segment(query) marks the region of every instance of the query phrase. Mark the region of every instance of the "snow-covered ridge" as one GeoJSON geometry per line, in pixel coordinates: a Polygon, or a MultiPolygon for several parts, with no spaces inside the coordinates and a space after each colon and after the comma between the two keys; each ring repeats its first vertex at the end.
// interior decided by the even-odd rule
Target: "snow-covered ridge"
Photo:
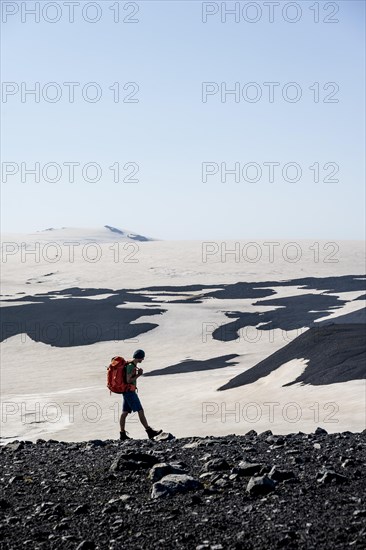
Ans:
{"type": "Polygon", "coordinates": [[[37,232],[23,235],[19,234],[14,234],[11,236],[17,240],[36,241],[49,241],[61,243],[72,241],[87,243],[89,242],[104,243],[120,241],[137,241],[141,242],[148,241],[154,241],[155,239],[133,232],[127,229],[121,229],[106,224],[104,227],[91,228],[69,227],[55,228],[51,227],[37,232]]]}

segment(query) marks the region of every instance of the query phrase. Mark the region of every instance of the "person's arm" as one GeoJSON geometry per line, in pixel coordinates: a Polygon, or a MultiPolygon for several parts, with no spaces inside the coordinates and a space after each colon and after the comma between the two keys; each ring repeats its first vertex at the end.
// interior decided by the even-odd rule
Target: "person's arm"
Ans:
{"type": "Polygon", "coordinates": [[[134,367],[131,373],[129,375],[127,372],[126,380],[127,378],[127,383],[129,384],[136,381],[139,376],[141,376],[142,372],[142,369],[137,368],[139,367],[134,367]]]}

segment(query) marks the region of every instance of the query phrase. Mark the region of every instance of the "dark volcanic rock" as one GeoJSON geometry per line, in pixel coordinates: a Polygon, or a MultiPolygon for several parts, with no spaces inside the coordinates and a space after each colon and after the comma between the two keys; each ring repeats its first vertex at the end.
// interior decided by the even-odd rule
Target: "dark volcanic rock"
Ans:
{"type": "Polygon", "coordinates": [[[119,454],[110,467],[111,471],[132,470],[146,469],[150,468],[155,464],[159,462],[159,459],[155,456],[145,453],[131,451],[126,453],[123,452],[119,454]]]}
{"type": "Polygon", "coordinates": [[[263,432],[261,432],[258,436],[259,438],[265,440],[269,437],[273,436],[273,434],[271,430],[267,430],[263,432]]]}
{"type": "Polygon", "coordinates": [[[170,433],[164,433],[164,432],[154,437],[154,440],[157,441],[168,441],[176,438],[170,433]]]}
{"type": "Polygon", "coordinates": [[[245,461],[241,461],[243,462],[240,462],[237,468],[238,472],[239,475],[244,476],[251,476],[261,471],[262,465],[257,463],[252,463],[245,461]]]}
{"type": "Polygon", "coordinates": [[[87,444],[86,448],[89,449],[93,448],[94,447],[102,447],[106,445],[106,444],[104,441],[100,440],[96,439],[98,440],[90,440],[87,444]]]}
{"type": "Polygon", "coordinates": [[[7,451],[11,451],[15,452],[20,450],[24,448],[24,442],[22,441],[14,441],[12,442],[7,444],[5,448],[7,451]]]}
{"type": "Polygon", "coordinates": [[[227,470],[231,469],[228,463],[225,459],[219,458],[214,458],[216,459],[209,460],[204,466],[203,471],[206,472],[215,472],[220,471],[227,470]]]}
{"type": "Polygon", "coordinates": [[[89,509],[89,507],[87,503],[80,505],[75,508],[74,513],[74,514],[78,515],[79,514],[83,514],[88,513],[89,509]]]}
{"type": "Polygon", "coordinates": [[[190,476],[183,474],[169,474],[161,479],[160,482],[154,483],[151,494],[152,498],[158,498],[166,496],[173,495],[177,493],[183,493],[192,490],[198,489],[202,487],[201,483],[190,476]]]}
{"type": "Polygon", "coordinates": [[[269,550],[286,547],[292,550],[322,550],[364,547],[366,508],[366,431],[356,434],[349,432],[330,434],[318,430],[311,434],[296,433],[280,436],[268,432],[238,436],[187,438],[155,442],[147,440],[91,442],[74,443],[52,442],[25,443],[15,452],[4,446],[0,455],[0,533],[2,550],[34,549],[71,550],[93,548],[97,550],[144,550],[172,548],[182,549],[269,550]],[[281,437],[286,444],[277,445],[281,437]]]}
{"type": "Polygon", "coordinates": [[[77,546],[76,550],[94,550],[95,548],[95,544],[93,541],[85,540],[84,540],[77,546]]]}
{"type": "Polygon", "coordinates": [[[347,481],[347,477],[341,474],[336,473],[334,470],[329,469],[324,471],[317,475],[319,476],[317,480],[320,484],[325,484],[333,482],[339,483],[343,483],[347,481]]]}
{"type": "Polygon", "coordinates": [[[275,482],[267,477],[267,475],[264,475],[260,477],[252,477],[249,481],[247,486],[246,491],[252,495],[256,496],[257,495],[263,495],[275,490],[275,482]]]}
{"type": "Polygon", "coordinates": [[[293,471],[289,471],[277,469],[278,468],[274,465],[268,475],[269,478],[275,481],[282,481],[290,479],[295,477],[295,475],[293,471]]]}
{"type": "Polygon", "coordinates": [[[327,435],[328,432],[324,429],[320,427],[317,427],[314,433],[316,434],[314,435],[327,435]]]}
{"type": "Polygon", "coordinates": [[[164,477],[169,474],[180,474],[187,473],[187,469],[182,465],[178,463],[156,463],[152,468],[149,473],[149,478],[154,483],[158,481],[164,477]]]}

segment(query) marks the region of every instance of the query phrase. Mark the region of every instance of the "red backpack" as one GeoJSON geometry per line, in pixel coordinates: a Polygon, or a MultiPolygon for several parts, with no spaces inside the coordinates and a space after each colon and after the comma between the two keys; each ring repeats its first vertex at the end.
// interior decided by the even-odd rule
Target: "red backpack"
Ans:
{"type": "Polygon", "coordinates": [[[117,356],[112,358],[111,362],[107,370],[107,386],[111,393],[121,394],[136,388],[130,384],[127,384],[126,379],[126,373],[125,366],[129,363],[123,357],[117,356]]]}

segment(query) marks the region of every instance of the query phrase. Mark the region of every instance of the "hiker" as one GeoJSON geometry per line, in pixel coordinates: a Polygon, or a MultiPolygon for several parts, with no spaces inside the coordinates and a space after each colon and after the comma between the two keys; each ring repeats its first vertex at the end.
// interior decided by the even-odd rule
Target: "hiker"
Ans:
{"type": "Polygon", "coordinates": [[[136,385],[137,378],[143,374],[143,369],[137,366],[145,359],[145,352],[139,348],[133,355],[133,360],[129,362],[125,365],[126,381],[127,384],[131,384],[135,388],[123,393],[123,407],[120,419],[120,439],[123,440],[131,439],[125,430],[125,424],[127,415],[132,412],[138,412],[140,422],[141,422],[145,429],[149,438],[151,439],[163,432],[160,430],[155,430],[149,426],[136,390],[137,384],[136,385]]]}

